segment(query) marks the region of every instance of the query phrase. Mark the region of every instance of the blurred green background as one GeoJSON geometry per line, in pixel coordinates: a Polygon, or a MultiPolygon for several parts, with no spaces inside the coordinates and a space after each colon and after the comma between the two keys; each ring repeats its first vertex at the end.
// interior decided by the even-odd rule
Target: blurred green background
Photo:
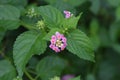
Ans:
{"type": "MultiPolygon", "coordinates": [[[[71,66],[68,67],[70,68],[65,69],[63,74],[69,73],[70,74],[81,75],[82,80],[120,80],[120,0],[27,0],[29,1],[25,0],[0,0],[0,4],[8,4],[16,6],[17,8],[21,9],[21,12],[29,6],[32,5],[36,6],[51,5],[55,7],[61,11],[62,13],[64,10],[68,10],[71,11],[74,15],[78,15],[79,13],[83,12],[78,24],[78,28],[86,33],[91,39],[93,43],[95,51],[96,61],[97,62],[93,63],[76,58],[76,56],[72,56],[71,54],[68,54],[68,59],[71,58],[71,66]]],[[[7,30],[7,31],[2,28],[0,28],[0,38],[1,42],[0,49],[0,54],[1,54],[0,58],[3,59],[4,54],[1,52],[4,52],[7,58],[8,57],[12,57],[12,47],[15,40],[18,35],[27,30],[22,26],[17,29],[13,30],[7,30]]],[[[46,54],[41,56],[39,57],[44,57],[46,54]]],[[[32,58],[34,59],[32,61],[37,59],[32,58]]],[[[32,62],[30,63],[33,63],[32,65],[35,63],[32,62]]]]}

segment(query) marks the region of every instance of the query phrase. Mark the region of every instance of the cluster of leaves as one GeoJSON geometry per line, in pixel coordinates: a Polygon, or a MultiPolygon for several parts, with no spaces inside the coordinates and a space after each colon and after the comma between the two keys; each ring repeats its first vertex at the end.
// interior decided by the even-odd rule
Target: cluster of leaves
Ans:
{"type": "Polygon", "coordinates": [[[63,76],[67,74],[71,74],[78,77],[74,78],[70,80],[80,80],[79,74],[82,80],[119,80],[120,78],[119,69],[120,65],[119,64],[120,58],[119,52],[120,54],[120,28],[119,24],[120,20],[120,0],[33,0],[0,0],[0,79],[3,80],[59,80],[63,76]],[[51,36],[55,34],[56,30],[62,34],[64,34],[67,39],[67,46],[65,50],[59,53],[56,53],[49,48],[50,40],[51,36]],[[66,19],[63,13],[64,10],[67,10],[74,14],[71,18],[66,19]],[[96,54],[96,59],[94,60],[94,49],[96,54]],[[95,61],[95,63],[88,62],[88,61],[95,61]],[[58,78],[54,77],[58,75],[58,78]],[[87,37],[89,35],[90,39],[87,37]]]}
{"type": "MultiPolygon", "coordinates": [[[[54,35],[57,31],[65,35],[67,39],[67,46],[66,50],[63,51],[59,54],[66,54],[63,56],[69,56],[65,53],[73,53],[73,55],[77,55],[80,58],[91,61],[94,61],[94,51],[92,45],[92,43],[87,36],[83,32],[78,29],[77,30],[77,25],[78,21],[80,18],[81,14],[80,13],[77,17],[73,16],[68,19],[64,18],[63,11],[61,12],[60,10],[49,5],[42,6],[30,5],[26,10],[25,6],[27,5],[27,1],[21,0],[22,1],[17,0],[13,1],[14,0],[9,1],[5,0],[7,1],[0,1],[0,21],[1,37],[2,35],[1,40],[2,40],[8,30],[12,31],[16,29],[19,29],[22,25],[26,30],[24,32],[17,36],[17,38],[14,42],[13,47],[13,59],[11,63],[14,63],[15,69],[7,60],[1,60],[1,62],[0,62],[2,67],[0,69],[6,70],[7,69],[3,69],[5,65],[7,68],[9,70],[3,73],[1,70],[1,74],[0,78],[3,80],[7,80],[9,79],[11,80],[17,76],[16,80],[17,79],[22,79],[24,72],[28,77],[29,79],[34,80],[34,78],[32,78],[28,72],[28,71],[33,69],[34,73],[34,75],[36,75],[35,79],[38,79],[47,80],[55,76],[60,76],[62,72],[69,64],[67,63],[68,61],[62,58],[60,58],[60,55],[56,55],[56,53],[52,51],[50,52],[50,49],[48,48],[50,39],[52,35],[54,35]],[[35,68],[29,69],[26,65],[29,61],[31,59],[37,59],[36,66],[33,67],[35,68]],[[51,53],[51,55],[47,55],[41,59],[37,58],[38,57],[45,54],[45,53],[50,54],[51,53]],[[15,67],[16,68],[18,74],[16,74],[15,67]],[[21,3],[25,3],[23,4],[21,6],[21,3]],[[36,55],[36,58],[33,56],[36,55]],[[13,74],[10,73],[12,72],[13,74]]],[[[1,52],[1,53],[5,59],[6,59],[5,54],[1,52]]],[[[30,63],[28,64],[31,64],[31,60],[30,63]]]]}

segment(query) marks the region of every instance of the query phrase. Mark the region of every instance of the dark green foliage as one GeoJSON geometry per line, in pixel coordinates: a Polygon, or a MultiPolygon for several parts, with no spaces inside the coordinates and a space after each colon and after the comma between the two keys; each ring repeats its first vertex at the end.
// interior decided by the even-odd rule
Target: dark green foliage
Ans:
{"type": "Polygon", "coordinates": [[[0,80],[59,80],[63,77],[67,75],[71,75],[75,76],[69,80],[120,80],[120,74],[119,70],[120,66],[120,12],[120,0],[0,0],[0,80]],[[67,47],[62,51],[58,53],[54,52],[53,50],[49,48],[51,37],[53,34],[54,36],[57,31],[64,35],[67,39],[67,47]],[[73,15],[69,18],[65,18],[64,10],[70,11],[73,15]]]}

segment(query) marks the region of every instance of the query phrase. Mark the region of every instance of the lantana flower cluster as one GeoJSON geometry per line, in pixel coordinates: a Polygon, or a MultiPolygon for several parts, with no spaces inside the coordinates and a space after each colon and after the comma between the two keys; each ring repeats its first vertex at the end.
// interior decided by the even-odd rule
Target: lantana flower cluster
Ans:
{"type": "Polygon", "coordinates": [[[69,11],[64,10],[66,11],[64,11],[65,17],[65,18],[69,18],[74,15],[69,11]]]}
{"type": "Polygon", "coordinates": [[[60,32],[56,32],[55,35],[54,34],[51,38],[51,42],[50,40],[51,43],[49,47],[56,52],[58,52],[62,51],[66,48],[67,44],[67,40],[65,36],[64,35],[59,33],[60,32]]]}

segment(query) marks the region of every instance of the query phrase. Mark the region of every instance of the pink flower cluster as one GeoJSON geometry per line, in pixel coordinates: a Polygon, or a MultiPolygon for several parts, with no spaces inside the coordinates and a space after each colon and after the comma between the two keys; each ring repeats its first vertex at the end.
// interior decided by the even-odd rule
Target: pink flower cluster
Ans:
{"type": "Polygon", "coordinates": [[[70,13],[72,12],[70,12],[65,10],[64,12],[65,16],[65,18],[69,18],[74,15],[70,13]]]}
{"type": "Polygon", "coordinates": [[[67,45],[67,41],[66,37],[63,36],[65,35],[58,33],[60,32],[56,32],[55,35],[54,34],[51,38],[51,43],[49,47],[56,52],[59,52],[65,49],[67,45]]]}

